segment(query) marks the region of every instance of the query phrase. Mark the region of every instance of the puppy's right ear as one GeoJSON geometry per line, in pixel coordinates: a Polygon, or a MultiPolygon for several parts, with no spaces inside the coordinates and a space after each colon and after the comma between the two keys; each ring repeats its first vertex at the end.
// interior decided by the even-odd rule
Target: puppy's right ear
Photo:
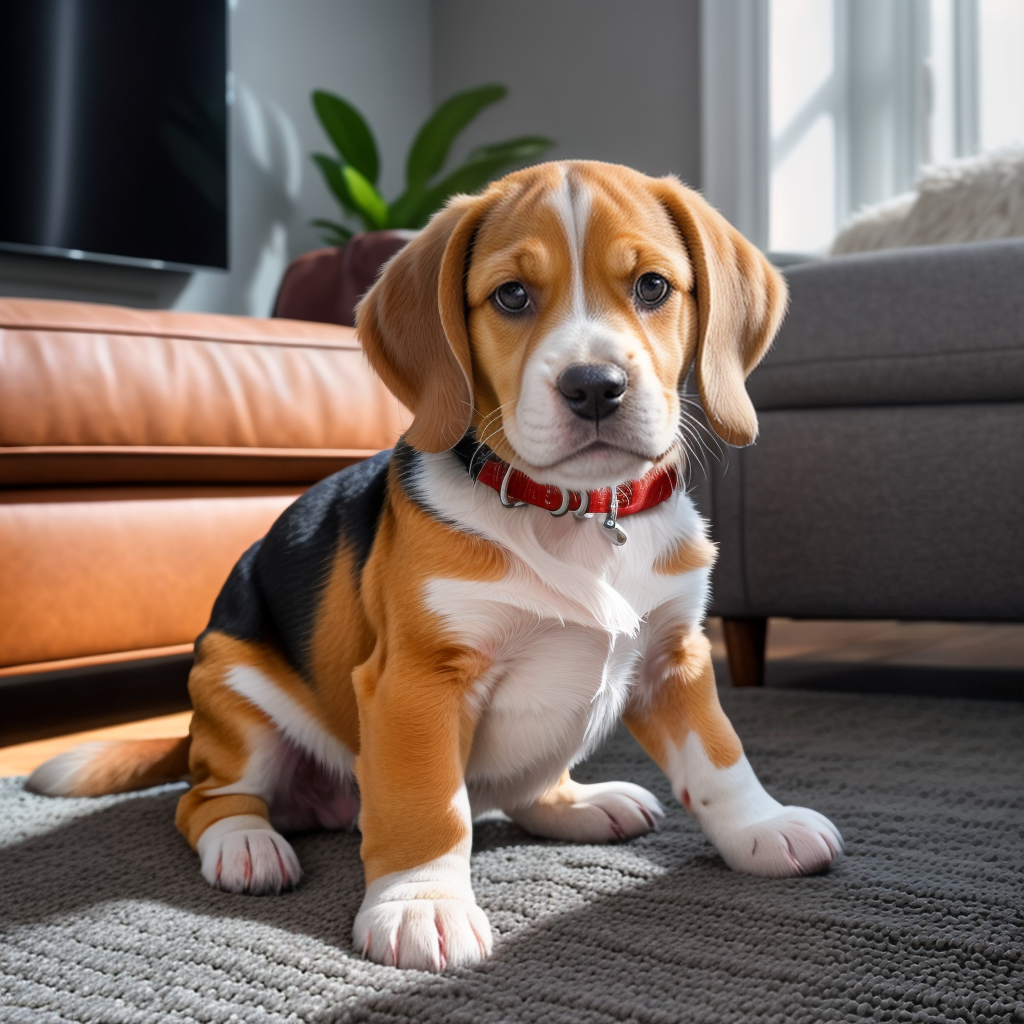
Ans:
{"type": "Polygon", "coordinates": [[[477,197],[458,195],[431,219],[425,228],[386,264],[382,274],[357,307],[357,335],[373,367],[396,397],[414,413],[414,421],[404,436],[410,445],[427,453],[451,449],[468,430],[473,409],[472,370],[464,296],[465,271],[473,236],[491,202],[489,196],[477,197]]]}

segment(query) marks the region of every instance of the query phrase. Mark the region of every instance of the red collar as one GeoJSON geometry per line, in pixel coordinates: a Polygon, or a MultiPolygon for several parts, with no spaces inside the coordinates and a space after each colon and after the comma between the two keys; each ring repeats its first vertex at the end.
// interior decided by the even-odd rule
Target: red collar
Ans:
{"type": "Polygon", "coordinates": [[[678,480],[676,471],[672,468],[653,470],[641,479],[615,486],[615,503],[612,499],[612,489],[608,487],[583,493],[563,489],[556,486],[539,484],[501,460],[493,458],[485,462],[477,478],[498,492],[506,506],[525,503],[544,509],[557,517],[572,512],[580,514],[617,513],[611,520],[643,511],[665,501],[676,488],[678,480]]]}

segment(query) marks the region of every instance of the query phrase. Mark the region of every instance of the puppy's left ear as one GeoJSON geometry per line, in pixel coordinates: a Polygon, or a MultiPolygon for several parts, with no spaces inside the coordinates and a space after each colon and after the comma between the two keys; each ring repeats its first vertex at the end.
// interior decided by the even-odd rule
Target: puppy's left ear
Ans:
{"type": "Polygon", "coordinates": [[[694,268],[698,329],[697,347],[694,362],[695,377],[705,412],[716,433],[730,445],[745,446],[754,442],[758,429],[756,413],[743,382],[766,353],[777,332],[786,309],[787,291],[784,279],[757,248],[749,242],[698,194],[670,176],[655,181],[654,193],[674,219],[684,239],[694,268]]]}
{"type": "Polygon", "coordinates": [[[378,280],[362,300],[357,309],[357,334],[369,361],[393,394],[414,413],[414,420],[404,436],[409,444],[424,452],[440,452],[452,448],[468,430],[473,408],[472,365],[465,311],[464,280],[467,259],[475,230],[493,200],[486,194],[480,197],[456,196],[430,220],[427,226],[388,262],[378,280]]]}

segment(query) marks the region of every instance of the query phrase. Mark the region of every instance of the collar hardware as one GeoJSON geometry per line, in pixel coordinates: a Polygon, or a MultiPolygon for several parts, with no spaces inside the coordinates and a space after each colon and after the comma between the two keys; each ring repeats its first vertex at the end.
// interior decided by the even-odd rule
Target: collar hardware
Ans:
{"type": "Polygon", "coordinates": [[[592,491],[577,492],[560,486],[539,484],[490,453],[475,474],[475,478],[497,491],[502,506],[509,509],[530,505],[544,509],[557,519],[571,512],[577,520],[603,515],[601,524],[617,547],[623,545],[629,537],[618,521],[623,517],[652,507],[668,499],[677,487],[678,479],[676,471],[672,468],[653,471],[640,480],[592,491]]]}
{"type": "Polygon", "coordinates": [[[507,494],[509,484],[513,471],[512,467],[509,465],[502,479],[499,491],[499,498],[502,506],[509,509],[519,507],[527,504],[526,500],[521,500],[509,501],[507,494]]]}
{"type": "Polygon", "coordinates": [[[617,485],[611,488],[609,512],[602,525],[605,529],[611,531],[613,543],[619,546],[625,544],[628,536],[622,527],[618,525],[617,520],[619,512],[618,487],[617,485]]]}

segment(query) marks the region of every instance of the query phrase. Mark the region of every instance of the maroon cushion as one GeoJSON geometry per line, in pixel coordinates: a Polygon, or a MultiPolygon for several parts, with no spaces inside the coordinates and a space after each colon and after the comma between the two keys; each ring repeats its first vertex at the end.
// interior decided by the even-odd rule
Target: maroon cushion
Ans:
{"type": "Polygon", "coordinates": [[[403,247],[416,232],[395,230],[357,234],[342,248],[328,248],[313,250],[295,259],[287,268],[276,299],[273,317],[338,324],[351,327],[355,324],[354,312],[356,304],[374,282],[382,265],[403,247]]]}

